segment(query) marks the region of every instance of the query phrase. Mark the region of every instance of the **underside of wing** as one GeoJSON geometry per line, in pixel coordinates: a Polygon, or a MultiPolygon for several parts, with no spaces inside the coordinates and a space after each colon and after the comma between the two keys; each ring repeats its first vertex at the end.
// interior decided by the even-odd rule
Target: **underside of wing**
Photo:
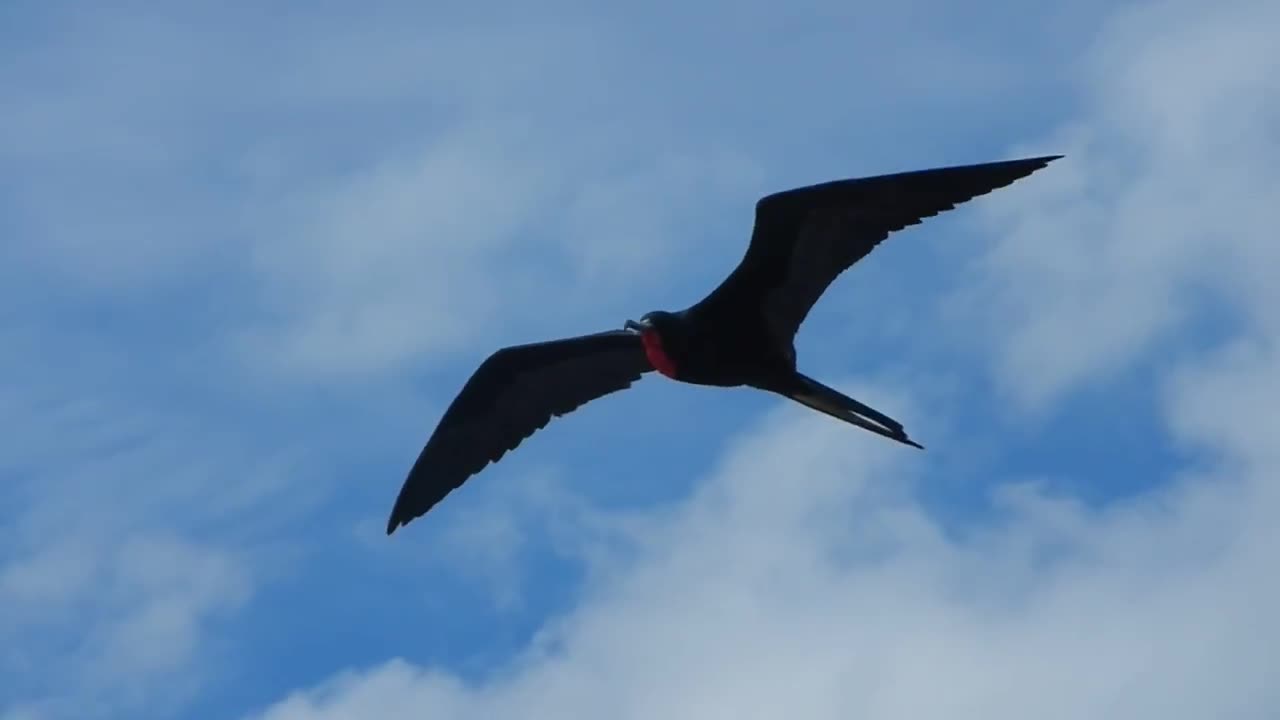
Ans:
{"type": "Polygon", "coordinates": [[[393,508],[387,526],[387,534],[427,512],[453,490],[490,463],[496,462],[555,417],[564,415],[597,398],[628,388],[651,369],[638,335],[624,331],[615,331],[505,348],[494,353],[480,365],[451,404],[410,471],[393,508]]]}
{"type": "Polygon", "coordinates": [[[1045,157],[941,168],[835,181],[789,190],[766,196],[758,202],[751,243],[741,263],[707,300],[714,303],[759,303],[771,327],[780,340],[791,340],[812,307],[838,276],[869,253],[893,232],[914,224],[1036,172],[1060,156],[1045,157]]]}

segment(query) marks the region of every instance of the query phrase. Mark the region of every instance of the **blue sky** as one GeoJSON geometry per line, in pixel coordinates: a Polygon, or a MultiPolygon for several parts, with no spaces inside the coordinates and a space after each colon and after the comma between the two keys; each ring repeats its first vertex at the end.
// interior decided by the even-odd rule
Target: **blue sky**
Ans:
{"type": "Polygon", "coordinates": [[[1280,369],[1274,228],[1280,220],[1280,53],[1272,38],[1280,7],[1266,1],[966,5],[917,0],[901,4],[792,3],[488,6],[440,3],[189,5],[6,2],[0,10],[0,238],[0,614],[0,719],[172,718],[806,717],[1269,718],[1280,712],[1275,572],[1280,369]],[[684,307],[716,284],[741,256],[759,195],[820,180],[1051,152],[1068,156],[1035,176],[895,237],[836,283],[800,333],[799,354],[807,371],[899,418],[930,450],[918,454],[756,393],[679,386],[657,377],[559,420],[390,540],[381,529],[404,474],[450,398],[482,358],[499,346],[614,327],[651,309],[684,307]]]}

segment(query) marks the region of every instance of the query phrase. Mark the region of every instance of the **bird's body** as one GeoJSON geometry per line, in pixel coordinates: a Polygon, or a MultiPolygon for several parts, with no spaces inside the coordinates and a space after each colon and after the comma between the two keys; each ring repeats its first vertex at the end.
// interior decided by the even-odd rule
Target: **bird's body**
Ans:
{"type": "Polygon", "coordinates": [[[726,387],[757,384],[777,375],[795,370],[795,355],[790,343],[778,343],[768,332],[763,332],[754,313],[748,312],[729,321],[705,307],[694,306],[681,311],[649,313],[642,319],[653,326],[635,328],[640,334],[648,356],[655,369],[673,379],[692,384],[726,387]]]}
{"type": "Polygon", "coordinates": [[[750,244],[740,263],[713,292],[683,311],[652,311],[621,330],[505,348],[491,355],[475,372],[447,410],[410,471],[391,514],[387,533],[423,514],[491,461],[495,462],[551,420],[599,397],[625,389],[654,370],[676,381],[717,387],[752,387],[784,396],[831,416],[917,448],[899,422],[798,372],[793,338],[814,304],[837,277],[894,232],[1033,173],[1060,155],[833,181],[772,194],[759,200],[750,244]]]}

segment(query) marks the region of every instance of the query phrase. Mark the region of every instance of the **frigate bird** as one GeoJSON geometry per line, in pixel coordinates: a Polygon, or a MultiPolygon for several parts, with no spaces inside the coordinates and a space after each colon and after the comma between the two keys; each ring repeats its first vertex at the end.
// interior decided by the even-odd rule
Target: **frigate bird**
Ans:
{"type": "Polygon", "coordinates": [[[679,382],[726,387],[747,386],[789,398],[820,412],[907,445],[921,448],[897,421],[797,371],[794,337],[810,310],[834,280],[893,233],[1029,175],[1063,156],[1055,155],[838,180],[773,193],[757,200],[750,243],[739,263],[710,294],[684,310],[646,312],[639,321],[627,320],[620,329],[499,349],[483,361],[450,404],[410,470],[388,519],[387,534],[424,514],[467,479],[498,460],[555,417],[565,415],[591,401],[628,388],[651,370],[679,382]]]}

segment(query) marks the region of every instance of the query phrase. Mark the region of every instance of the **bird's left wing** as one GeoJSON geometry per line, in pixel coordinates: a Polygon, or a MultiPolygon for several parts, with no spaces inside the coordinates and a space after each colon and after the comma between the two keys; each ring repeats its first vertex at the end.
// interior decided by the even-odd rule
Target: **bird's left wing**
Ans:
{"type": "Polygon", "coordinates": [[[480,365],[450,405],[410,471],[393,508],[387,526],[387,534],[427,512],[444,497],[491,462],[496,462],[556,416],[564,415],[593,400],[629,387],[651,369],[638,334],[627,331],[612,331],[557,340],[509,347],[496,351],[480,365]]]}

